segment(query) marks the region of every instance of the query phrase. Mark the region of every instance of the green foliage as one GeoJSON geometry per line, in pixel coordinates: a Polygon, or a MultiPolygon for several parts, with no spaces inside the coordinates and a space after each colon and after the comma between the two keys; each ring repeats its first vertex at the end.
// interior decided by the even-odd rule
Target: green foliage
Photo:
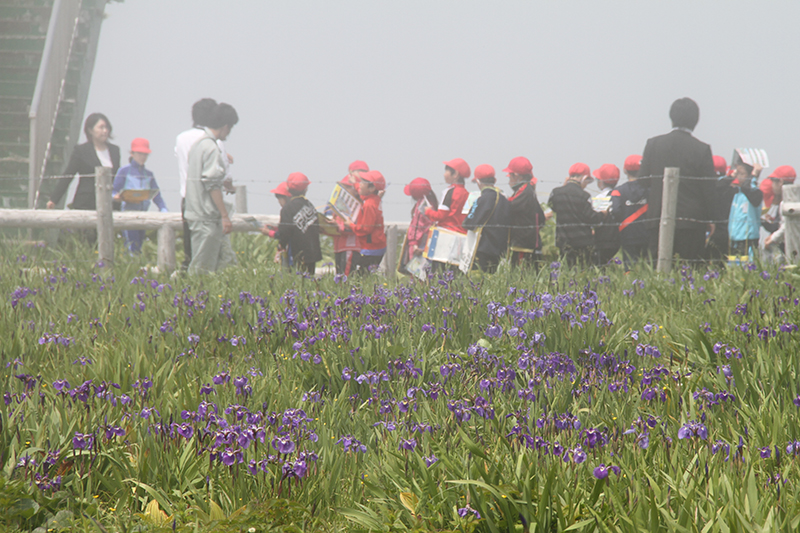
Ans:
{"type": "Polygon", "coordinates": [[[754,265],[718,272],[684,269],[662,278],[644,266],[627,275],[618,267],[580,272],[548,267],[539,272],[514,272],[503,266],[495,276],[437,276],[427,284],[374,276],[339,283],[331,276],[313,279],[275,269],[274,243],[258,235],[234,238],[240,266],[202,278],[154,273],[141,258],[118,254],[113,270],[100,268],[76,237],[59,250],[3,248],[0,266],[0,351],[0,507],[6,510],[0,520],[6,530],[139,531],[539,531],[791,531],[800,526],[798,453],[788,450],[798,439],[799,309],[795,271],[754,265]],[[603,464],[621,469],[599,480],[593,470],[603,464]],[[279,451],[280,439],[290,439],[292,448],[279,451]]]}

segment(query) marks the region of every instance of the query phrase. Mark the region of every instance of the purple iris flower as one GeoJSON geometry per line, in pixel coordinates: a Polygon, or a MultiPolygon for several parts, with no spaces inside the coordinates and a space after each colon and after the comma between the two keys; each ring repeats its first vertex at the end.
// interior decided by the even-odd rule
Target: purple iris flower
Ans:
{"type": "Polygon", "coordinates": [[[287,454],[292,453],[295,449],[295,443],[287,436],[278,436],[273,439],[272,445],[279,453],[283,454],[287,454]]]}
{"type": "Polygon", "coordinates": [[[438,461],[438,458],[433,454],[429,455],[431,456],[423,456],[423,459],[427,467],[431,467],[434,463],[438,461]]]}
{"type": "Polygon", "coordinates": [[[798,407],[800,407],[800,395],[798,395],[793,401],[794,405],[798,407]]]}
{"type": "Polygon", "coordinates": [[[412,451],[416,448],[417,444],[417,440],[413,439],[400,439],[398,450],[407,450],[412,451]]]}
{"type": "Polygon", "coordinates": [[[94,442],[94,434],[83,434],[76,432],[73,438],[73,448],[76,450],[80,450],[87,449],[91,448],[94,442]]]}
{"type": "Polygon", "coordinates": [[[680,428],[678,432],[678,439],[689,439],[693,437],[698,437],[703,440],[706,440],[708,436],[708,430],[704,424],[694,421],[689,421],[680,428]]]}
{"type": "Polygon", "coordinates": [[[602,464],[593,470],[593,474],[595,478],[600,479],[606,479],[611,471],[612,472],[619,476],[621,471],[619,467],[615,465],[608,465],[602,464]]]}
{"type": "Polygon", "coordinates": [[[763,459],[767,459],[771,457],[771,448],[769,447],[764,447],[760,448],[760,457],[763,459]]]}
{"type": "Polygon", "coordinates": [[[58,391],[60,392],[65,389],[69,390],[70,386],[70,385],[68,381],[64,379],[60,379],[53,382],[53,388],[58,391]]]}
{"type": "Polygon", "coordinates": [[[466,507],[460,508],[457,511],[458,515],[463,518],[472,513],[476,519],[480,519],[481,517],[480,513],[476,510],[467,505],[466,507]]]}
{"type": "Polygon", "coordinates": [[[176,431],[179,435],[187,440],[191,439],[194,433],[194,429],[191,425],[187,424],[175,424],[176,431]]]}
{"type": "Polygon", "coordinates": [[[211,384],[206,383],[200,387],[200,391],[199,391],[201,395],[207,395],[212,393],[216,394],[216,392],[214,388],[211,384]]]}

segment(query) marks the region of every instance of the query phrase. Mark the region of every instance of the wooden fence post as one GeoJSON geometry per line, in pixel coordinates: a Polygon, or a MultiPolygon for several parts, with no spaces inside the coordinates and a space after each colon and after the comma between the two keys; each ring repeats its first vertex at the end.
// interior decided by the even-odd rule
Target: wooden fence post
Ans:
{"type": "Polygon", "coordinates": [[[112,266],[114,257],[114,232],[112,206],[112,186],[113,182],[112,169],[105,167],[95,167],[95,196],[96,202],[98,258],[105,266],[112,266]]]}
{"type": "Polygon", "coordinates": [[[678,189],[680,178],[680,169],[675,167],[669,167],[664,169],[662,196],[662,203],[661,216],[659,226],[657,271],[661,273],[667,273],[671,270],[674,247],[674,238],[676,222],[676,213],[678,189]]]}
{"type": "Polygon", "coordinates": [[[386,230],[387,242],[385,267],[386,269],[386,277],[392,280],[396,278],[397,268],[397,256],[398,236],[397,225],[389,225],[386,230]]]}
{"type": "Polygon", "coordinates": [[[245,185],[235,186],[235,212],[238,214],[243,214],[247,213],[247,189],[245,185]]]}
{"type": "Polygon", "coordinates": [[[782,215],[785,221],[785,232],[784,237],[786,258],[788,263],[794,264],[798,262],[800,251],[800,185],[783,185],[782,215]]]}
{"type": "Polygon", "coordinates": [[[157,265],[160,272],[165,273],[170,273],[174,271],[176,267],[176,254],[175,250],[176,236],[175,230],[170,226],[165,224],[159,228],[158,233],[157,265]]]}

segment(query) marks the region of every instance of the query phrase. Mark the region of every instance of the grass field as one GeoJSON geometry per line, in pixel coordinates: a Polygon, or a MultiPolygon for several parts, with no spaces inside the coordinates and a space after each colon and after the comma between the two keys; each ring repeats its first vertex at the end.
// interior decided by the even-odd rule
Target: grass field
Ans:
{"type": "Polygon", "coordinates": [[[683,269],[662,277],[645,268],[624,275],[620,266],[574,273],[554,263],[537,274],[504,270],[491,277],[441,275],[424,284],[374,275],[361,280],[326,277],[317,280],[275,270],[266,239],[241,236],[235,242],[241,265],[214,276],[170,278],[120,254],[113,269],[100,268],[80,245],[67,252],[4,246],[0,268],[2,355],[0,433],[0,524],[7,530],[72,531],[792,531],[799,527],[800,404],[797,273],[757,265],[736,266],[721,272],[683,269]]]}

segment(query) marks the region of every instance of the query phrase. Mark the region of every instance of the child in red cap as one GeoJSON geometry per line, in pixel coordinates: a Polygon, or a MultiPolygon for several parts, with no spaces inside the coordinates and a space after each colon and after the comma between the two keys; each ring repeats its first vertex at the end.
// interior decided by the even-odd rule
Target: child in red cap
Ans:
{"type": "MultiPolygon", "coordinates": [[[[316,210],[309,200],[304,196],[310,183],[307,177],[301,173],[297,172],[289,175],[286,182],[286,189],[291,196],[283,202],[280,214],[280,221],[277,233],[277,238],[282,248],[288,251],[291,265],[295,268],[314,275],[316,263],[322,259],[319,235],[319,222],[316,210]]],[[[280,186],[274,190],[279,202],[281,202],[280,186]]]]}
{"type": "MultiPolygon", "coordinates": [[[[290,199],[292,195],[287,186],[286,182],[282,182],[269,192],[274,194],[282,209],[290,199]]],[[[290,250],[284,250],[279,245],[275,258],[275,262],[280,264],[288,268],[291,264],[290,250]]],[[[265,224],[261,229],[261,233],[270,237],[279,240],[278,234],[279,228],[265,224]]]]}
{"type": "MultiPolygon", "coordinates": [[[[123,190],[158,190],[159,188],[152,172],[144,167],[151,151],[149,141],[143,138],[135,138],[131,144],[131,153],[129,164],[119,169],[114,180],[112,190],[113,199],[118,202],[122,202],[121,207],[122,211],[148,211],[151,202],[147,200],[136,202],[123,201],[120,195],[123,190]]],[[[132,254],[139,254],[145,237],[145,230],[123,230],[127,250],[132,254]]],[[[169,211],[159,191],[152,200],[162,213],[169,211]]]]}
{"type": "Polygon", "coordinates": [[[508,174],[509,184],[513,192],[509,200],[510,226],[510,253],[512,266],[526,265],[536,268],[541,258],[542,242],[540,232],[545,223],[545,215],[538,200],[535,190],[536,179],[533,175],[531,162],[525,157],[514,157],[503,171],[508,174]]]}
{"type": "Polygon", "coordinates": [[[645,181],[639,181],[637,177],[642,157],[635,154],[629,156],[625,159],[623,169],[628,179],[627,182],[616,188],[611,192],[611,214],[613,218],[619,225],[620,246],[625,270],[629,271],[634,263],[647,258],[649,254],[649,234],[644,222],[648,207],[647,199],[648,191],[645,181]]]}
{"type": "MultiPolygon", "coordinates": [[[[603,223],[595,228],[594,241],[594,258],[598,266],[606,266],[619,250],[620,246],[619,225],[609,216],[603,223]]],[[[593,207],[596,212],[609,213],[612,203],[612,197],[620,177],[620,170],[616,165],[607,163],[601,166],[592,173],[598,184],[599,191],[592,199],[593,207]]]]}
{"type": "Polygon", "coordinates": [[[377,171],[361,172],[359,184],[359,192],[363,202],[355,221],[347,220],[347,225],[358,238],[359,254],[355,259],[358,273],[363,274],[368,273],[370,269],[379,265],[386,250],[386,239],[384,231],[384,222],[379,192],[384,190],[386,185],[383,175],[377,171]]]}
{"type": "Polygon", "coordinates": [[[551,208],[556,215],[556,244],[567,263],[571,267],[577,264],[586,265],[591,265],[593,238],[592,226],[602,223],[604,215],[593,210],[589,194],[584,189],[592,181],[591,172],[587,164],[581,163],[575,163],[569,170],[569,175],[564,185],[552,190],[548,203],[551,208]]]}
{"type": "Polygon", "coordinates": [[[466,235],[466,230],[461,226],[466,216],[463,209],[469,195],[465,187],[465,179],[471,175],[470,167],[463,159],[457,158],[445,163],[444,180],[450,186],[444,191],[442,200],[437,209],[427,208],[425,214],[439,227],[454,231],[466,235]]]}
{"type": "MultiPolygon", "coordinates": [[[[358,254],[359,248],[356,235],[346,226],[345,220],[334,209],[330,208],[324,213],[331,217],[333,221],[338,227],[338,231],[335,235],[331,235],[334,248],[334,263],[337,274],[349,275],[355,266],[354,259],[358,254]]],[[[361,199],[358,190],[358,183],[361,173],[369,170],[365,162],[356,161],[349,166],[349,173],[337,184],[357,199],[361,199]]]]}
{"type": "Polygon", "coordinates": [[[407,233],[406,242],[407,252],[406,256],[401,258],[401,267],[416,256],[420,256],[423,252],[426,244],[429,229],[433,223],[425,213],[428,208],[436,209],[439,205],[436,196],[432,191],[430,182],[424,178],[418,177],[405,186],[404,193],[416,201],[411,211],[411,220],[407,233]]]}

